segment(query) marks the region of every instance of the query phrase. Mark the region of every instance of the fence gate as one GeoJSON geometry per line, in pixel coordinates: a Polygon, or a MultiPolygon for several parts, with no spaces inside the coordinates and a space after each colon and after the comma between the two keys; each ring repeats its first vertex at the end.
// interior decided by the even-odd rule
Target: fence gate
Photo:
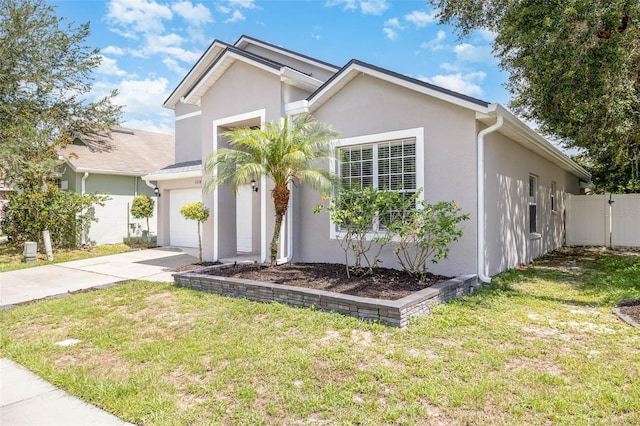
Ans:
{"type": "Polygon", "coordinates": [[[640,194],[605,194],[603,195],[568,195],[566,213],[566,245],[572,246],[589,245],[617,247],[640,247],[640,194]]]}

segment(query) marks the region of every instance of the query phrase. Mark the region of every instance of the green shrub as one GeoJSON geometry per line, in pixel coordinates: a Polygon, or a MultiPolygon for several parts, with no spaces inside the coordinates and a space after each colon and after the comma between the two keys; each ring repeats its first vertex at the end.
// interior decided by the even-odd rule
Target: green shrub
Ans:
{"type": "Polygon", "coordinates": [[[460,238],[463,234],[463,230],[460,226],[461,222],[469,219],[469,215],[462,213],[458,205],[453,201],[430,204],[425,200],[416,199],[416,208],[401,210],[390,225],[391,231],[398,244],[394,251],[399,263],[405,271],[418,279],[425,279],[428,271],[427,262],[437,263],[438,259],[444,259],[448,257],[450,244],[460,238]]]}
{"type": "Polygon", "coordinates": [[[327,210],[333,223],[337,228],[337,239],[345,254],[345,264],[348,277],[352,271],[356,275],[371,274],[376,266],[381,262],[380,255],[385,245],[392,240],[391,228],[387,225],[392,221],[394,212],[406,208],[412,202],[403,194],[395,191],[379,190],[371,187],[362,188],[345,188],[325,206],[320,204],[313,211],[317,213],[323,210],[327,210]],[[349,253],[353,259],[353,266],[349,262],[349,253]]]}
{"type": "Polygon", "coordinates": [[[153,217],[155,203],[153,199],[147,195],[139,195],[135,196],[132,202],[130,210],[133,217],[137,219],[146,219],[147,227],[147,232],[148,234],[150,229],[149,224],[149,218],[153,217]]]}
{"type": "Polygon", "coordinates": [[[314,213],[327,210],[336,229],[338,242],[345,253],[345,262],[348,277],[352,273],[360,275],[373,273],[373,269],[381,262],[380,257],[383,248],[391,242],[394,246],[394,252],[402,269],[417,279],[424,279],[428,272],[428,261],[435,263],[440,259],[448,257],[450,244],[460,238],[463,233],[459,223],[469,219],[469,214],[463,214],[455,201],[431,204],[420,198],[421,190],[413,194],[401,193],[396,191],[378,190],[371,186],[363,189],[344,189],[326,205],[315,206],[314,213]],[[349,264],[349,254],[353,259],[353,265],[349,264]]]}
{"type": "Polygon", "coordinates": [[[96,222],[94,205],[103,206],[109,197],[97,194],[81,195],[71,191],[62,191],[54,186],[49,186],[46,192],[32,191],[10,194],[8,203],[4,206],[2,218],[0,225],[2,232],[8,236],[10,240],[17,244],[26,241],[41,241],[42,230],[50,230],[52,247],[70,248],[78,246],[82,235],[88,235],[91,222],[96,222]]]}
{"type": "Polygon", "coordinates": [[[208,208],[204,206],[203,202],[191,202],[193,203],[188,203],[182,206],[180,210],[180,214],[189,220],[193,220],[197,221],[197,225],[199,248],[199,260],[202,264],[202,250],[201,237],[200,224],[208,219],[210,213],[208,208]]]}

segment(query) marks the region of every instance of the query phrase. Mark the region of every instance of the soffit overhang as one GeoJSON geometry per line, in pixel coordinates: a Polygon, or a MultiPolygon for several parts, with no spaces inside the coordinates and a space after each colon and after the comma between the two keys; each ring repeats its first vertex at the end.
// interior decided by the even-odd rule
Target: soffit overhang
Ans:
{"type": "Polygon", "coordinates": [[[576,163],[558,148],[541,135],[518,118],[500,104],[490,104],[487,113],[476,112],[476,120],[484,125],[489,126],[495,124],[497,116],[502,116],[504,119],[504,124],[497,132],[533,152],[548,160],[557,166],[577,176],[581,179],[588,181],[591,179],[591,174],[582,167],[576,163]]]}

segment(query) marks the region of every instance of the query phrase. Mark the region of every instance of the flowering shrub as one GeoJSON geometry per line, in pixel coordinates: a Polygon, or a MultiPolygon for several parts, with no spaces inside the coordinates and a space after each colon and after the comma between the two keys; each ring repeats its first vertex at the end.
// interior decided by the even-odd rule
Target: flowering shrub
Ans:
{"type": "Polygon", "coordinates": [[[323,196],[323,201],[328,200],[328,205],[319,205],[314,209],[315,213],[325,210],[329,212],[330,217],[337,229],[338,242],[345,253],[345,263],[348,277],[352,271],[356,275],[363,275],[372,273],[374,268],[381,262],[380,254],[384,246],[393,239],[391,229],[388,225],[390,215],[406,202],[402,194],[394,191],[378,190],[372,187],[366,187],[362,189],[344,189],[334,198],[323,196]],[[350,267],[349,258],[350,253],[353,259],[353,263],[350,267]]]}
{"type": "Polygon", "coordinates": [[[424,279],[428,271],[428,261],[435,263],[440,259],[448,258],[450,244],[460,238],[464,234],[460,223],[469,219],[469,214],[463,214],[459,206],[453,201],[430,204],[425,200],[417,199],[415,208],[402,210],[392,222],[390,226],[392,234],[396,237],[397,243],[394,252],[402,268],[417,279],[424,279]]]}
{"type": "Polygon", "coordinates": [[[329,205],[319,205],[314,209],[315,213],[326,210],[337,229],[337,239],[345,254],[345,263],[348,277],[352,273],[359,275],[370,274],[381,261],[380,254],[385,246],[391,242],[395,247],[393,251],[402,269],[418,279],[424,279],[428,272],[428,262],[438,263],[437,261],[448,257],[450,244],[460,238],[464,232],[459,223],[469,219],[469,215],[463,213],[454,201],[431,204],[419,198],[421,191],[409,195],[397,192],[367,187],[363,189],[344,189],[334,198],[323,197],[323,201],[329,200],[329,205]],[[349,261],[350,255],[353,260],[351,265],[349,261]]]}

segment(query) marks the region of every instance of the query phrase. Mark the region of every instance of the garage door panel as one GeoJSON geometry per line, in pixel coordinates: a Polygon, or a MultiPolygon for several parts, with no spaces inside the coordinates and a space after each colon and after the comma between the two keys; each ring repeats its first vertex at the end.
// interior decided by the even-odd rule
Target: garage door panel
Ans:
{"type": "Polygon", "coordinates": [[[185,219],[180,213],[180,208],[187,203],[202,201],[202,194],[200,188],[190,188],[188,189],[177,189],[171,190],[169,194],[170,198],[170,243],[172,246],[189,247],[198,247],[198,235],[197,222],[192,220],[185,219]]]}

